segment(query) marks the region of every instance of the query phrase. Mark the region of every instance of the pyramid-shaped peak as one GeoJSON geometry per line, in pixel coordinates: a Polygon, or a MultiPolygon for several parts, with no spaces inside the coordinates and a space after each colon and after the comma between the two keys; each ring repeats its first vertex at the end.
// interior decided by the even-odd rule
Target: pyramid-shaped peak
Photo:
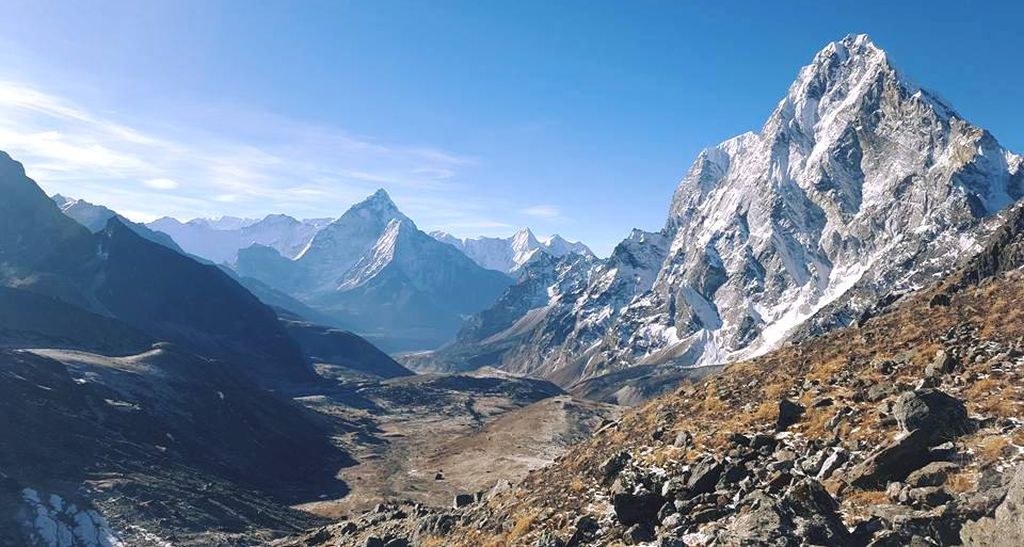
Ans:
{"type": "Polygon", "coordinates": [[[363,203],[390,206],[394,207],[395,205],[388,192],[384,189],[380,188],[367,198],[363,203]]]}
{"type": "Polygon", "coordinates": [[[519,250],[529,248],[534,248],[539,246],[539,242],[533,233],[530,228],[526,227],[515,233],[512,237],[512,246],[514,250],[519,250]]]}
{"type": "Polygon", "coordinates": [[[343,218],[354,214],[360,217],[369,218],[377,218],[382,220],[386,223],[388,219],[393,218],[408,219],[398,208],[384,189],[379,189],[362,201],[352,206],[342,217],[343,218]]]}

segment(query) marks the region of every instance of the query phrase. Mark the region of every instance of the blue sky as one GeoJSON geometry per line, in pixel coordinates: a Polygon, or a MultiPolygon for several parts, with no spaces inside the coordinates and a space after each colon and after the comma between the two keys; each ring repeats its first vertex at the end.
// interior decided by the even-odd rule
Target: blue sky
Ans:
{"type": "Polygon", "coordinates": [[[162,216],[257,216],[278,211],[301,217],[335,216],[379,186],[388,189],[399,206],[425,229],[444,229],[460,235],[508,235],[521,226],[583,240],[605,255],[633,227],[655,230],[663,225],[672,191],[700,149],[745,131],[758,129],[798,72],[824,44],[850,33],[867,32],[913,80],[945,97],[968,119],[990,130],[1010,149],[1024,151],[1024,39],[1021,3],[908,2],[458,1],[231,2],[227,1],[64,2],[7,0],[0,23],[0,146],[22,160],[45,189],[106,204],[140,221],[162,216]]]}

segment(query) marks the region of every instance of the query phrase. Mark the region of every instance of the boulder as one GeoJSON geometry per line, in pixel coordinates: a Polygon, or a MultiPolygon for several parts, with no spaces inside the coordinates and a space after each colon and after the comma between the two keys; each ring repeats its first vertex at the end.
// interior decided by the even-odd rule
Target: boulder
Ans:
{"type": "Polygon", "coordinates": [[[901,503],[908,503],[920,507],[936,507],[945,503],[951,500],[953,497],[940,486],[926,486],[928,487],[907,488],[901,495],[901,503]]]}
{"type": "Polygon", "coordinates": [[[851,469],[845,478],[848,483],[859,488],[872,488],[884,486],[889,482],[903,480],[907,475],[931,462],[933,458],[927,447],[931,438],[930,432],[920,429],[916,429],[902,435],[868,455],[866,459],[851,469]]]}
{"type": "Polygon", "coordinates": [[[825,459],[817,472],[816,478],[819,480],[825,480],[831,477],[837,469],[848,461],[849,457],[848,453],[844,450],[840,448],[835,448],[825,459]]]}
{"type": "Polygon", "coordinates": [[[684,448],[689,447],[692,443],[693,438],[691,434],[687,431],[681,431],[676,434],[673,444],[675,447],[684,448]]]}
{"type": "Polygon", "coordinates": [[[475,502],[475,496],[471,494],[464,494],[457,494],[454,499],[454,503],[453,504],[454,508],[461,508],[467,506],[475,502]]]}
{"type": "Polygon", "coordinates": [[[927,435],[926,444],[933,446],[954,439],[969,431],[970,427],[966,408],[961,401],[939,390],[930,388],[906,392],[897,399],[893,407],[893,415],[902,429],[908,433],[919,429],[927,435]]]}
{"type": "MultiPolygon", "coordinates": [[[[717,538],[719,545],[758,545],[785,546],[802,544],[819,545],[845,545],[850,537],[837,511],[838,505],[819,483],[812,479],[805,479],[793,485],[776,503],[760,503],[750,510],[741,514],[728,525],[717,538]]],[[[764,500],[770,500],[769,496],[760,498],[764,500]]]]}
{"type": "Polygon", "coordinates": [[[628,544],[635,545],[648,542],[655,539],[655,532],[652,524],[646,523],[637,523],[628,528],[625,534],[625,538],[628,544]]]}
{"type": "Polygon", "coordinates": [[[755,450],[758,450],[762,448],[774,448],[776,444],[776,440],[773,436],[763,433],[756,433],[751,439],[750,447],[755,450]]]}
{"type": "Polygon", "coordinates": [[[776,431],[784,431],[799,421],[803,415],[805,408],[800,404],[788,399],[782,399],[779,403],[779,412],[776,424],[776,431]]]}
{"type": "Polygon", "coordinates": [[[928,464],[910,474],[906,479],[906,483],[913,488],[939,486],[943,484],[948,476],[954,473],[960,469],[959,465],[953,462],[937,461],[928,464]]]}
{"type": "Polygon", "coordinates": [[[874,385],[868,388],[865,397],[868,402],[878,402],[894,394],[896,390],[892,384],[887,382],[883,382],[874,385]]]}
{"type": "Polygon", "coordinates": [[[691,496],[696,496],[707,493],[713,492],[721,476],[724,469],[722,464],[711,457],[705,457],[694,466],[686,487],[691,496]]]}
{"type": "Polygon", "coordinates": [[[574,525],[573,532],[566,543],[566,547],[577,547],[588,544],[595,538],[599,528],[599,523],[593,516],[587,515],[583,515],[578,518],[574,525]]]}
{"type": "Polygon", "coordinates": [[[950,354],[944,350],[938,350],[932,362],[927,365],[925,373],[925,377],[938,377],[953,372],[957,363],[950,354]]]}
{"type": "Polygon", "coordinates": [[[965,545],[1006,547],[1024,545],[1024,466],[1019,466],[1015,471],[1009,487],[1003,500],[996,508],[993,515],[963,524],[960,533],[961,539],[965,545]]]}
{"type": "Polygon", "coordinates": [[[638,486],[631,490],[627,489],[620,480],[613,485],[611,495],[613,508],[618,521],[625,526],[630,526],[640,523],[648,523],[656,521],[659,510],[666,501],[660,494],[651,492],[642,486],[638,486]]]}

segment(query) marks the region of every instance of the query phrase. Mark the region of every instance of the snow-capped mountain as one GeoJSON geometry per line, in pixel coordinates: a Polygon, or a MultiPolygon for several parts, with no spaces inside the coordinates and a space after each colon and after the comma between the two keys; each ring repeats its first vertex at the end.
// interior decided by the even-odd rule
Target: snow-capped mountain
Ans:
{"type": "Polygon", "coordinates": [[[456,247],[482,267],[511,274],[517,271],[541,253],[557,258],[573,253],[588,257],[594,256],[591,250],[582,242],[569,242],[557,234],[539,240],[528,227],[507,238],[482,237],[474,238],[458,238],[442,231],[431,232],[431,236],[438,240],[456,247]]]}
{"type": "Polygon", "coordinates": [[[260,219],[246,219],[234,217],[223,217],[216,219],[197,218],[184,223],[173,218],[163,217],[147,224],[149,228],[168,234],[186,251],[216,263],[233,263],[239,250],[257,244],[272,247],[288,258],[293,258],[303,250],[317,232],[332,221],[329,219],[307,219],[299,220],[283,214],[272,214],[260,219]]]}
{"type": "Polygon", "coordinates": [[[568,270],[561,274],[587,279],[585,288],[566,294],[551,289],[546,304],[530,311],[530,332],[516,331],[517,341],[482,360],[465,357],[494,347],[502,336],[492,334],[485,340],[460,338],[461,347],[439,353],[427,367],[454,368],[492,364],[568,383],[636,364],[670,363],[680,366],[715,364],[764,353],[797,332],[818,332],[848,323],[888,292],[914,290],[977,250],[976,241],[990,216],[1024,195],[1023,158],[1003,149],[990,133],[967,122],[941,98],[907,81],[866,35],[856,35],[828,45],[800,73],[759,132],[744,134],[701,152],[675,192],[666,225],[658,235],[635,232],[608,259],[586,272],[568,270]]]}
{"type": "Polygon", "coordinates": [[[66,197],[60,194],[56,194],[51,197],[63,213],[85,227],[91,232],[97,233],[103,230],[111,218],[116,218],[123,224],[140,236],[144,238],[179,252],[184,252],[173,240],[169,235],[151,229],[145,225],[133,222],[105,206],[93,204],[85,200],[66,197]]]}
{"type": "Polygon", "coordinates": [[[289,259],[270,247],[254,245],[239,252],[236,267],[240,276],[253,278],[290,295],[334,320],[338,326],[350,329],[392,350],[431,348],[450,340],[468,316],[489,307],[511,283],[509,276],[482,268],[454,247],[440,242],[418,229],[413,221],[400,211],[384,190],[379,190],[318,232],[294,259],[289,259]]]}

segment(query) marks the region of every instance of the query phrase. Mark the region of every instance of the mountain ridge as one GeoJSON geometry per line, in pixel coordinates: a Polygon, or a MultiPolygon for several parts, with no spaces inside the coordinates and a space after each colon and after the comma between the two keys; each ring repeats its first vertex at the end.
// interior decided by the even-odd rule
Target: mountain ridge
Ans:
{"type": "MultiPolygon", "coordinates": [[[[633,232],[609,258],[588,271],[566,273],[587,284],[571,295],[552,295],[529,335],[495,353],[484,350],[471,361],[549,378],[565,385],[630,366],[665,363],[674,366],[711,365],[758,355],[778,346],[802,326],[813,323],[818,333],[847,325],[886,294],[919,286],[935,275],[948,274],[962,255],[979,251],[976,240],[987,231],[993,214],[1024,194],[1024,174],[1021,157],[1003,149],[989,133],[968,123],[936,96],[908,82],[866,35],[851,35],[825,46],[798,75],[759,132],[740,135],[701,152],[675,191],[665,227],[658,233],[633,232]]],[[[445,363],[444,349],[425,367],[465,367],[465,352],[454,351],[459,362],[445,363]]]]}
{"type": "Polygon", "coordinates": [[[438,240],[456,247],[482,267],[513,275],[541,252],[557,258],[573,253],[593,257],[593,253],[584,243],[567,241],[556,233],[546,238],[536,238],[531,229],[527,227],[506,238],[495,237],[457,238],[446,232],[440,231],[429,232],[431,236],[438,240]]]}
{"type": "Polygon", "coordinates": [[[348,209],[344,214],[319,231],[299,255],[290,260],[268,247],[254,245],[239,252],[236,269],[241,276],[256,279],[299,300],[332,320],[335,326],[351,330],[390,350],[421,350],[439,346],[453,337],[466,317],[489,306],[512,281],[507,275],[482,268],[460,251],[429,236],[420,230],[412,220],[400,211],[385,190],[381,189],[348,209]]]}

